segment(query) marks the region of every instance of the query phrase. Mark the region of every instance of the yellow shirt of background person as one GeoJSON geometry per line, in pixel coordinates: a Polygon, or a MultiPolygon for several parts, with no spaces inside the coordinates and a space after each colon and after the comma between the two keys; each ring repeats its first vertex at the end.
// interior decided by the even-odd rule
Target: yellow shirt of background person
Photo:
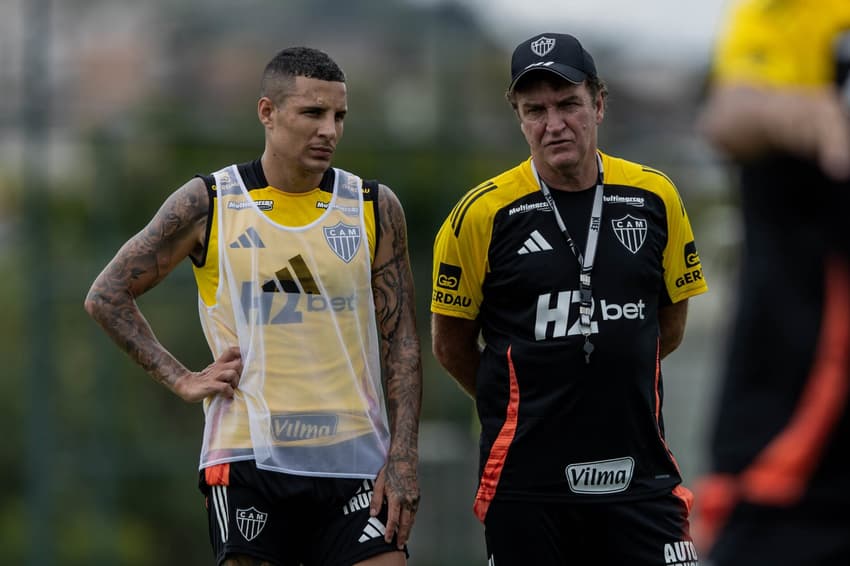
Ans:
{"type": "Polygon", "coordinates": [[[814,87],[835,82],[834,39],[841,30],[850,28],[850,0],[745,0],[734,6],[726,28],[721,30],[713,72],[714,80],[720,83],[741,82],[763,86],[778,86],[797,85],[803,87],[814,87]]]}

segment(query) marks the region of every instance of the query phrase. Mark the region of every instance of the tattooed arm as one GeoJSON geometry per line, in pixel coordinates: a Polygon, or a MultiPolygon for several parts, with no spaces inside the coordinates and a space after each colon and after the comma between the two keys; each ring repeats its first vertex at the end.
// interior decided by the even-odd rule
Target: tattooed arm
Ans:
{"type": "Polygon", "coordinates": [[[372,501],[372,514],[376,515],[386,497],[389,514],[385,537],[389,543],[396,532],[399,549],[407,542],[419,501],[419,490],[417,476],[418,452],[417,445],[421,398],[422,377],[420,345],[416,327],[413,281],[408,255],[406,225],[402,207],[394,193],[381,184],[378,199],[381,237],[372,270],[372,283],[376,314],[381,341],[381,355],[386,384],[391,434],[391,441],[387,463],[377,478],[372,501]]]}
{"type": "Polygon", "coordinates": [[[200,178],[194,178],[172,194],[145,228],[125,243],[92,284],[85,301],[86,310],[118,345],[124,351],[156,380],[188,402],[200,401],[207,396],[220,393],[231,397],[241,374],[241,359],[238,348],[229,349],[217,360],[201,372],[191,372],[160,344],[138,307],[135,299],[159,283],[184,259],[191,254],[200,254],[203,250],[209,203],[205,184],[200,178]]]}

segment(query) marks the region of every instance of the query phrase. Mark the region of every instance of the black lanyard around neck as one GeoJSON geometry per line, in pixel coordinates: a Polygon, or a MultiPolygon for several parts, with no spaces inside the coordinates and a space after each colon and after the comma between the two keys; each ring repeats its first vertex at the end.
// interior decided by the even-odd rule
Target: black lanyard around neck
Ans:
{"type": "Polygon", "coordinates": [[[559,212],[550,190],[537,171],[532,159],[532,169],[542,192],[554,215],[559,228],[564,236],[568,245],[579,263],[580,271],[579,281],[580,311],[580,330],[585,339],[583,347],[586,363],[589,363],[590,356],[594,348],[590,340],[592,326],[591,319],[593,301],[592,294],[591,277],[601,224],[601,219],[603,204],[603,165],[600,157],[597,152],[598,175],[585,249],[584,254],[580,251],[570,234],[559,212]]]}

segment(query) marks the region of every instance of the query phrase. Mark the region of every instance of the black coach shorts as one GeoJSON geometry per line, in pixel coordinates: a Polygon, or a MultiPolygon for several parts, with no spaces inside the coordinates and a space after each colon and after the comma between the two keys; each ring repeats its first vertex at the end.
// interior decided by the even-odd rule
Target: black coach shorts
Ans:
{"type": "Polygon", "coordinates": [[[373,480],[300,476],[258,469],[253,461],[238,461],[205,469],[200,472],[199,486],[206,499],[211,544],[218,565],[231,555],[251,556],[281,566],[347,566],[383,553],[398,551],[395,541],[387,543],[384,539],[387,510],[386,502],[377,517],[370,517],[369,509],[373,488],[373,480]]]}
{"type": "MultiPolygon", "coordinates": [[[[492,501],[485,518],[485,535],[489,564],[493,566],[519,566],[608,565],[647,566],[698,566],[697,553],[689,532],[688,504],[682,496],[671,493],[649,499],[612,503],[587,502],[569,503],[560,502],[492,501]]],[[[684,488],[677,488],[678,493],[690,495],[684,488]]]]}
{"type": "Polygon", "coordinates": [[[712,566],[735,566],[739,564],[769,564],[773,566],[832,566],[850,564],[850,515],[847,510],[838,506],[771,507],[742,503],[736,506],[721,529],[718,537],[710,552],[712,566]]]}

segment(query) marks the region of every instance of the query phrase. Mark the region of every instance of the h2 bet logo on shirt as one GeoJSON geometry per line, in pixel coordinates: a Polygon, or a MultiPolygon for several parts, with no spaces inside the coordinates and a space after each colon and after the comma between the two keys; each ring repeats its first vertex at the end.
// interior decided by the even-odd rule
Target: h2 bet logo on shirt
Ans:
{"type": "Polygon", "coordinates": [[[241,297],[242,308],[247,319],[251,321],[251,311],[257,311],[259,324],[284,324],[301,323],[305,313],[320,312],[331,310],[337,312],[355,310],[356,303],[354,295],[346,296],[327,297],[322,294],[313,276],[301,255],[296,255],[289,259],[289,265],[283,267],[275,273],[275,277],[263,283],[258,291],[255,287],[257,283],[250,281],[242,282],[241,297]]]}
{"type": "MultiPolygon", "coordinates": [[[[581,301],[580,290],[568,290],[555,293],[546,293],[539,295],[538,299],[534,333],[537,341],[548,339],[561,338],[568,336],[575,336],[580,334],[579,305],[581,301]]],[[[646,319],[645,302],[641,298],[634,302],[620,304],[601,299],[592,299],[591,314],[591,334],[599,334],[599,321],[642,320],[646,319]],[[601,312],[601,316],[596,315],[601,312]]]]}

